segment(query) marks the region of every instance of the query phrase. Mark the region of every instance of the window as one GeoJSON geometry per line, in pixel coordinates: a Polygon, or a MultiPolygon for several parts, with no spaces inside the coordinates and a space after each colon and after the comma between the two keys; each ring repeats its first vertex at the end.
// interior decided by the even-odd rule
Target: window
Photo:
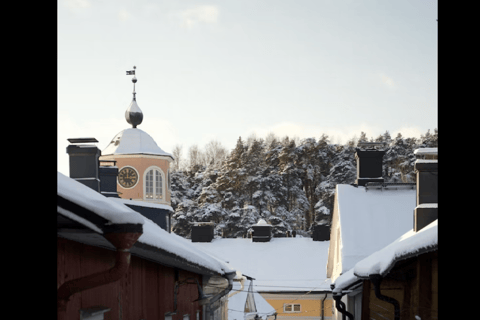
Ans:
{"type": "Polygon", "coordinates": [[[296,312],[300,312],[301,310],[300,304],[284,304],[284,312],[291,313],[296,312]]]}
{"type": "Polygon", "coordinates": [[[145,186],[144,190],[145,194],[145,200],[158,200],[163,199],[163,181],[164,183],[163,173],[160,168],[156,167],[149,167],[146,172],[144,182],[145,180],[145,186]]]}

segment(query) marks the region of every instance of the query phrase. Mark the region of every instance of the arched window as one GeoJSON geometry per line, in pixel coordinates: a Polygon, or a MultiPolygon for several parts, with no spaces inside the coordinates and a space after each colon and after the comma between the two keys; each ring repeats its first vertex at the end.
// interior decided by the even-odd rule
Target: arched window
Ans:
{"type": "Polygon", "coordinates": [[[159,200],[163,199],[163,184],[164,182],[163,173],[160,168],[156,167],[151,167],[146,170],[145,177],[144,182],[145,180],[144,191],[146,200],[159,200]]]}

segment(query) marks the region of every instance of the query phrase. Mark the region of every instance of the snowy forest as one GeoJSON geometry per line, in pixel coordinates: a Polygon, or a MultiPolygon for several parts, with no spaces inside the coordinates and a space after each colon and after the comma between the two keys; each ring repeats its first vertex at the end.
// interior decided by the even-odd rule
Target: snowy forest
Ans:
{"type": "Polygon", "coordinates": [[[189,239],[191,227],[195,222],[215,222],[215,236],[236,237],[246,237],[252,226],[262,217],[273,226],[273,235],[277,237],[285,236],[287,231],[295,231],[299,235],[310,236],[313,224],[330,224],[336,184],[353,184],[356,178],[355,148],[358,142],[382,142],[386,151],[383,161],[383,177],[386,182],[415,182],[414,166],[415,158],[414,149],[426,147],[437,147],[439,130],[435,129],[433,134],[429,130],[419,138],[405,137],[400,133],[392,139],[388,131],[375,138],[366,136],[364,132],[360,132],[360,137],[353,137],[344,144],[332,143],[327,135],[323,134],[318,140],[314,138],[302,139],[285,137],[279,138],[271,133],[264,139],[251,136],[244,141],[240,136],[233,150],[227,151],[218,141],[211,141],[202,150],[195,145],[190,147],[186,156],[183,156],[181,144],[174,147],[173,154],[175,158],[171,175],[172,207],[174,211],[172,222],[173,232],[189,239]]]}

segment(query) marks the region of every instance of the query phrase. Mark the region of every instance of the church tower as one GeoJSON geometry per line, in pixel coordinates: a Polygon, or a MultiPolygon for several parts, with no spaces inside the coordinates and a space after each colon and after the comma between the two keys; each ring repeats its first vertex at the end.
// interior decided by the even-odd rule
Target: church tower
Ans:
{"type": "Polygon", "coordinates": [[[137,127],[143,120],[143,114],[136,101],[135,84],[137,80],[135,76],[135,70],[127,71],[127,74],[133,74],[133,98],[125,113],[126,120],[132,127],[123,130],[113,137],[109,145],[102,151],[102,155],[99,159],[100,162],[115,161],[118,168],[117,188],[120,198],[129,199],[155,204],[171,205],[170,174],[170,165],[173,160],[173,156],[161,149],[150,135],[137,127]]]}

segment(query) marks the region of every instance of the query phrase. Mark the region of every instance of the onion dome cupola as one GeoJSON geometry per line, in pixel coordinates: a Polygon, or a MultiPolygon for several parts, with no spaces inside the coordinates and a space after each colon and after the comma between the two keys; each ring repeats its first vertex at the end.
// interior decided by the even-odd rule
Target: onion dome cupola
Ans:
{"type": "Polygon", "coordinates": [[[134,70],[132,71],[127,71],[127,75],[129,74],[133,74],[134,76],[132,79],[133,85],[134,83],[133,92],[133,97],[132,101],[127,109],[125,113],[125,117],[127,122],[132,125],[133,129],[137,127],[137,125],[141,124],[143,120],[143,114],[136,101],[135,82],[136,84],[137,80],[135,76],[135,72],[136,67],[134,66],[134,70]]]}
{"type": "Polygon", "coordinates": [[[124,129],[115,136],[110,143],[102,152],[102,156],[115,155],[141,155],[139,154],[168,157],[172,161],[174,156],[166,152],[161,149],[150,135],[136,127],[143,122],[143,114],[136,101],[135,83],[137,82],[135,71],[136,67],[134,66],[134,70],[127,71],[127,75],[133,75],[132,81],[134,85],[133,90],[133,99],[125,113],[125,117],[127,122],[132,125],[132,128],[124,129]]]}

